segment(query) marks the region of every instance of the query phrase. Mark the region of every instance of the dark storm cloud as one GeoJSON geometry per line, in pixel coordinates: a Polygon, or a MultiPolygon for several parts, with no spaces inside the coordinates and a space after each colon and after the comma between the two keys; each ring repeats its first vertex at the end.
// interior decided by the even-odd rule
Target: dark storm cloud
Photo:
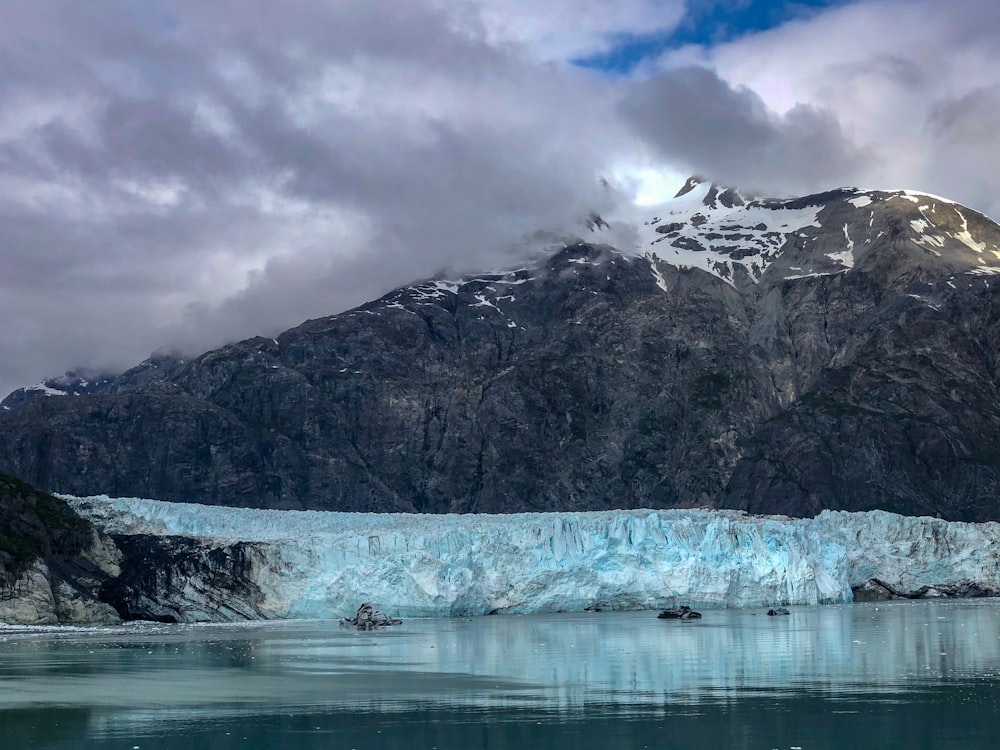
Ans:
{"type": "Polygon", "coordinates": [[[704,66],[667,69],[630,89],[622,99],[622,113],[640,135],[672,163],[723,182],[753,190],[763,189],[772,193],[807,191],[848,180],[856,173],[864,155],[844,134],[833,112],[800,103],[782,116],[770,110],[760,96],[748,89],[732,86],[704,66]]]}
{"type": "Polygon", "coordinates": [[[1000,86],[979,87],[959,97],[943,99],[935,103],[929,114],[928,123],[930,130],[936,137],[953,144],[996,147],[1000,142],[1000,86]]]}
{"type": "Polygon", "coordinates": [[[0,240],[5,266],[0,283],[0,312],[10,323],[0,335],[0,391],[71,365],[123,368],[163,344],[195,349],[290,326],[308,317],[329,314],[440,269],[468,270],[513,262],[506,249],[535,228],[571,226],[604,199],[597,179],[614,150],[600,101],[587,98],[601,86],[559,67],[529,64],[511,50],[492,47],[455,30],[446,15],[418,3],[126,2],[14,2],[6,6],[0,33],[0,92],[10,104],[0,119],[0,240]],[[579,116],[582,104],[595,116],[591,122],[579,116]]]}

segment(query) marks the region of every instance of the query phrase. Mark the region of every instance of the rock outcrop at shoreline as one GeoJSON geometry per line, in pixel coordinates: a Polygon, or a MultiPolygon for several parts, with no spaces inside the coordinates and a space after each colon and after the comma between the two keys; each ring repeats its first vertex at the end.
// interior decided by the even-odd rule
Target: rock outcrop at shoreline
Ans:
{"type": "Polygon", "coordinates": [[[114,535],[113,539],[122,553],[121,575],[105,583],[100,593],[102,599],[112,605],[123,620],[146,620],[170,623],[221,622],[267,619],[274,616],[261,606],[265,596],[252,578],[262,552],[259,545],[253,543],[213,544],[179,536],[140,535],[114,535]]]}
{"type": "Polygon", "coordinates": [[[119,617],[113,608],[100,600],[100,588],[120,573],[120,553],[112,541],[70,508],[64,500],[39,491],[12,477],[0,473],[0,623],[32,625],[77,624],[106,624],[118,622],[119,617]]]}
{"type": "Polygon", "coordinates": [[[341,618],[340,625],[346,627],[354,627],[360,630],[371,630],[382,627],[402,624],[402,620],[397,618],[390,617],[381,612],[374,609],[371,604],[366,602],[360,605],[354,618],[341,618]]]}

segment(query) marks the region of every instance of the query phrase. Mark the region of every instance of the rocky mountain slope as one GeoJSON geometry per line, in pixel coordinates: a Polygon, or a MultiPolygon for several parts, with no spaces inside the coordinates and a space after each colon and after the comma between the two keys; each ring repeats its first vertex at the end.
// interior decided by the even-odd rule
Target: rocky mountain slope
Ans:
{"type": "Polygon", "coordinates": [[[1000,227],[979,213],[934,196],[902,191],[839,190],[792,200],[749,200],[737,192],[691,181],[675,200],[625,218],[520,269],[452,281],[434,280],[399,289],[357,309],[303,324],[272,339],[255,338],[187,360],[155,358],[120,376],[84,384],[52,381],[11,394],[0,408],[0,467],[50,490],[81,495],[103,493],[212,504],[367,511],[494,512],[712,506],[810,516],[824,509],[866,510],[876,508],[962,520],[1000,519],[1000,395],[996,386],[1000,347],[1000,227]]]}
{"type": "Polygon", "coordinates": [[[100,586],[119,574],[120,554],[112,542],[72,510],[63,500],[37,490],[12,477],[0,473],[0,622],[28,624],[91,623],[117,622],[119,618],[112,607],[99,601],[100,586]]]}

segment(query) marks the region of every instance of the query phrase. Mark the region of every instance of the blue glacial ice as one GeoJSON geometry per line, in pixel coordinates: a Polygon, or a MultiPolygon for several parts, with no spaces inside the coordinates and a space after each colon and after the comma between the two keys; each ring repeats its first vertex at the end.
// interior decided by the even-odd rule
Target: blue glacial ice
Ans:
{"type": "Polygon", "coordinates": [[[260,612],[272,618],[332,618],[352,613],[363,600],[395,616],[445,616],[614,609],[655,609],[683,602],[704,607],[744,607],[851,602],[853,587],[875,577],[903,591],[973,582],[994,590],[1000,586],[1000,523],[969,524],[876,511],[861,513],[826,511],[811,519],[749,516],[739,512],[700,510],[646,510],[498,515],[440,515],[372,514],[230,508],[100,496],[70,499],[75,508],[109,533],[192,537],[209,546],[252,541],[251,574],[265,596],[260,612]]]}

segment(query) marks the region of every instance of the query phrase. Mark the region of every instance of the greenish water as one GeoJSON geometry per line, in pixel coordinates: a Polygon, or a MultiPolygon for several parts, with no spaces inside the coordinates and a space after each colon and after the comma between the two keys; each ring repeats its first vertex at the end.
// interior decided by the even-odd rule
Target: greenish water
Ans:
{"type": "Polygon", "coordinates": [[[653,613],[605,613],[414,620],[379,632],[359,633],[324,622],[292,622],[232,627],[143,625],[111,629],[19,632],[0,630],[0,748],[188,750],[355,748],[573,748],[803,748],[999,748],[1000,740],[1000,600],[973,600],[794,608],[789,617],[767,617],[758,611],[710,611],[698,622],[659,621],[653,613]]]}

